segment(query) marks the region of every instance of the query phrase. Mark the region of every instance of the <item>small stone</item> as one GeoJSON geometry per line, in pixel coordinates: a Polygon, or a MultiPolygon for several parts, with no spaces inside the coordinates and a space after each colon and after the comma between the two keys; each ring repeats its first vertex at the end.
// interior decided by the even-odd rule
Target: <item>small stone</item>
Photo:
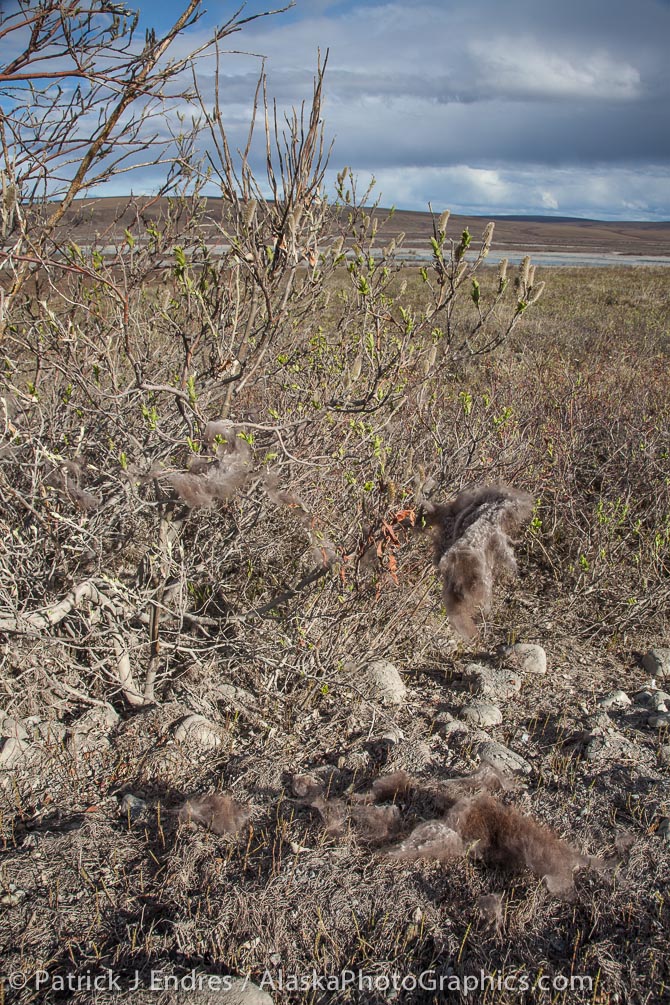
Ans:
{"type": "Polygon", "coordinates": [[[613,690],[601,698],[597,702],[597,706],[604,710],[617,707],[626,707],[632,704],[631,700],[625,692],[621,690],[613,690]]]}
{"type": "Polygon", "coordinates": [[[32,751],[30,745],[23,739],[16,737],[10,737],[5,739],[0,750],[0,769],[16,768],[20,765],[26,765],[30,759],[32,751]]]}
{"type": "Polygon", "coordinates": [[[662,679],[660,680],[670,679],[670,648],[662,647],[657,647],[649,650],[642,658],[642,664],[644,668],[652,677],[662,679]]]}
{"type": "Polygon", "coordinates": [[[670,818],[664,816],[660,822],[657,831],[658,837],[665,843],[670,843],[670,818]]]}
{"type": "Polygon", "coordinates": [[[0,709],[0,738],[13,738],[25,741],[29,740],[29,732],[20,720],[7,715],[0,709]]]}
{"type": "Polygon", "coordinates": [[[130,817],[130,821],[136,821],[145,817],[147,812],[148,806],[146,801],[127,792],[123,797],[119,805],[119,809],[120,815],[126,818],[130,817]]]}
{"type": "Polygon", "coordinates": [[[477,701],[465,705],[461,710],[461,718],[466,722],[484,727],[499,725],[503,719],[502,713],[499,707],[489,702],[477,701]]]}
{"type": "Polygon", "coordinates": [[[371,738],[370,743],[374,745],[376,744],[393,746],[404,740],[404,734],[401,728],[395,722],[390,721],[383,726],[380,732],[376,734],[371,738]]]}
{"type": "Polygon", "coordinates": [[[670,713],[664,712],[658,712],[660,713],[649,716],[647,722],[650,727],[659,729],[670,727],[670,713]]]}
{"type": "Polygon", "coordinates": [[[464,721],[450,717],[449,720],[436,722],[435,726],[435,730],[438,735],[444,738],[451,736],[458,733],[465,733],[468,729],[467,725],[464,721]]]}
{"type": "Polygon", "coordinates": [[[193,714],[185,718],[175,726],[173,733],[175,741],[186,744],[196,744],[207,749],[212,749],[220,745],[223,739],[221,730],[203,715],[193,714]]]}
{"type": "Polygon", "coordinates": [[[518,674],[504,669],[497,669],[476,663],[469,663],[463,671],[464,682],[472,694],[495,701],[503,700],[512,696],[521,690],[521,679],[518,674]]]}
{"type": "Polygon", "coordinates": [[[503,648],[502,655],[505,661],[513,668],[521,672],[533,674],[545,674],[547,669],[547,662],[546,653],[542,646],[534,644],[519,643],[503,648]]]}
{"type": "Polygon", "coordinates": [[[239,978],[234,981],[229,990],[224,991],[217,996],[216,1002],[222,1005],[273,1005],[273,998],[266,992],[245,978],[239,978]]]}
{"type": "Polygon", "coordinates": [[[530,763],[518,754],[502,744],[492,741],[486,741],[478,744],[477,751],[481,760],[502,773],[518,773],[529,774],[532,770],[530,763]]]}
{"type": "Polygon", "coordinates": [[[670,744],[665,744],[660,747],[658,755],[660,763],[666,766],[670,766],[670,744]]]}
{"type": "Polygon", "coordinates": [[[406,697],[407,689],[395,665],[389,661],[381,659],[373,662],[367,667],[366,678],[373,696],[383,704],[396,706],[402,704],[406,697]]]}

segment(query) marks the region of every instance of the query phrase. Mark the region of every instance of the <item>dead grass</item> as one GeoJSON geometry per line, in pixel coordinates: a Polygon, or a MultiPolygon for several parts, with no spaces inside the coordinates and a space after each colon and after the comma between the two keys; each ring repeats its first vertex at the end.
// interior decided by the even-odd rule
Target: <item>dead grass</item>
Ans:
{"type": "MultiPolygon", "coordinates": [[[[355,449],[357,430],[348,433],[352,457],[323,483],[312,483],[303,467],[296,488],[333,537],[345,541],[353,523],[412,502],[417,477],[434,477],[441,495],[473,482],[501,480],[531,492],[537,501],[532,525],[519,550],[520,580],[500,597],[483,635],[473,648],[451,647],[425,540],[409,532],[391,549],[398,564],[328,579],[262,621],[232,626],[209,641],[192,628],[192,655],[174,652],[160,674],[157,705],[131,712],[112,695],[121,722],[93,750],[76,749],[70,737],[89,704],[60,689],[69,684],[97,702],[110,697],[110,683],[85,650],[88,622],[75,614],[52,639],[8,636],[2,651],[0,706],[13,716],[63,724],[39,767],[2,773],[0,889],[24,891],[3,909],[0,943],[4,971],[96,972],[112,967],[126,990],[138,970],[143,984],[152,970],[186,975],[194,966],[214,973],[337,974],[347,967],[370,974],[526,975],[533,987],[522,994],[489,989],[464,997],[407,991],[406,1002],[656,1003],[668,996],[669,852],[655,831],[668,809],[668,770],[659,753],[668,736],[648,730],[631,712],[611,713],[613,732],[592,760],[575,740],[598,697],[614,685],[634,693],[646,680],[637,657],[651,644],[667,644],[670,570],[670,404],[668,366],[670,275],[667,270],[555,270],[534,316],[497,357],[434,376],[425,391],[407,375],[417,406],[386,424],[384,479],[374,452],[355,449]],[[584,852],[617,861],[606,875],[579,874],[574,900],[555,899],[529,872],[510,875],[466,859],[444,864],[390,862],[347,836],[327,840],[316,818],[290,798],[290,775],[330,764],[340,770],[340,785],[363,789],[382,772],[399,769],[439,780],[475,766],[473,734],[440,735],[440,712],[457,711],[462,698],[455,686],[467,660],[508,640],[539,641],[549,652],[549,677],[525,681],[521,694],[503,704],[504,720],[491,734],[525,755],[534,771],[514,803],[584,852]],[[252,807],[251,825],[234,838],[187,827],[174,812],[187,795],[224,790],[252,807]],[[373,653],[397,661],[410,688],[408,703],[391,714],[363,699],[355,666],[373,653]],[[187,712],[200,712],[222,724],[226,738],[217,750],[181,749],[170,729],[187,712]],[[589,991],[542,991],[539,975],[592,978],[589,991]],[[476,899],[488,893],[504,894],[501,932],[482,918],[476,899]],[[148,800],[147,818],[131,822],[118,814],[119,797],[127,791],[148,800]],[[216,690],[231,682],[256,697],[254,714],[245,714],[216,690]],[[632,834],[631,848],[622,855],[615,844],[623,832],[632,834]],[[384,736],[391,720],[404,734],[398,743],[384,736]]],[[[228,508],[191,514],[185,541],[194,554],[225,531],[234,544],[189,580],[200,590],[191,607],[203,617],[260,604],[304,572],[297,544],[302,530],[289,510],[248,511],[228,508]],[[251,557],[244,544],[250,529],[275,546],[251,557]]],[[[276,991],[276,1001],[373,1003],[390,1000],[384,992],[276,991]]],[[[116,574],[124,576],[140,550],[140,522],[115,553],[116,574]]],[[[68,999],[79,1002],[140,999],[80,989],[68,999]]],[[[26,989],[15,996],[21,1003],[59,1000],[58,994],[26,989]]],[[[59,597],[58,580],[34,588],[59,597]]],[[[325,454],[340,440],[312,445],[325,454]]],[[[141,625],[129,622],[141,651],[141,625]]]]}

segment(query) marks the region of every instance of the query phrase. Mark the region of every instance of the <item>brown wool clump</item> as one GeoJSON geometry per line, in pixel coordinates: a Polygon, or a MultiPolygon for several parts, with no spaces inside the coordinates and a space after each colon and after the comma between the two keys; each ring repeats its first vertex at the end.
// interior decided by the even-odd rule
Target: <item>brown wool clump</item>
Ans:
{"type": "Polygon", "coordinates": [[[515,784],[493,768],[482,766],[477,772],[442,782],[422,782],[401,771],[377,779],[367,791],[344,798],[329,799],[324,794],[325,784],[313,776],[295,776],[293,783],[294,792],[302,794],[301,802],[318,812],[327,835],[338,838],[351,830],[362,840],[382,846],[388,857],[405,862],[426,859],[444,862],[466,855],[489,866],[513,870],[527,868],[544,881],[550,893],[565,895],[572,891],[574,872],[581,868],[601,869],[602,863],[580,853],[546,826],[506,805],[490,793],[510,790],[515,784]],[[407,819],[423,800],[443,815],[409,827],[407,819]],[[394,802],[399,798],[406,802],[404,811],[394,802]],[[390,800],[392,805],[380,806],[375,804],[390,800]],[[412,811],[408,814],[406,804],[412,802],[412,811]]]}
{"type": "Polygon", "coordinates": [[[233,798],[224,794],[213,793],[202,796],[192,796],[183,803],[178,815],[181,822],[191,822],[203,825],[217,835],[237,833],[250,819],[250,809],[233,798]]]}
{"type": "Polygon", "coordinates": [[[511,537],[531,517],[533,500],[527,493],[502,486],[490,486],[462,492],[451,502],[444,504],[425,504],[422,514],[425,524],[435,528],[435,545],[434,560],[442,580],[444,604],[452,627],[465,639],[471,639],[476,633],[479,624],[491,609],[493,585],[497,578],[516,574],[516,566],[511,537]]]}

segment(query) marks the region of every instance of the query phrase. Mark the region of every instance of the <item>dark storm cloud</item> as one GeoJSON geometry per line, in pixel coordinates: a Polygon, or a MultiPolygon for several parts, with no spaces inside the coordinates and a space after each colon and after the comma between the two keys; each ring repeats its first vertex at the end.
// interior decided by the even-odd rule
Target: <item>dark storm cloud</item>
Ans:
{"type": "MultiPolygon", "coordinates": [[[[384,178],[385,200],[422,207],[444,180],[444,202],[463,210],[493,199],[489,211],[553,209],[558,212],[610,216],[670,216],[668,173],[670,162],[670,75],[667,68],[667,41],[670,36],[670,4],[660,0],[564,0],[559,4],[538,4],[537,0],[491,0],[409,3],[339,2],[300,0],[289,16],[260,19],[234,40],[243,48],[266,54],[270,93],[284,109],[309,96],[319,48],[330,48],[324,111],[328,133],[336,137],[335,162],[384,178]],[[461,203],[457,206],[449,199],[455,185],[461,203]],[[523,191],[513,178],[525,178],[523,191]]],[[[224,115],[234,142],[241,142],[260,60],[246,56],[225,56],[224,115]]],[[[205,95],[213,91],[204,61],[202,83],[205,95]]]]}
{"type": "MultiPolygon", "coordinates": [[[[257,20],[229,41],[237,48],[267,55],[268,90],[282,111],[310,96],[318,49],[330,49],[324,106],[327,134],[337,139],[332,163],[379,177],[385,202],[423,209],[429,199],[463,210],[537,212],[543,209],[568,214],[655,218],[670,217],[670,78],[666,45],[670,34],[670,0],[566,0],[552,4],[529,0],[427,0],[415,3],[362,0],[300,0],[288,14],[257,20]]],[[[232,149],[244,144],[260,58],[232,52],[222,56],[222,109],[232,149]]],[[[202,58],[197,66],[204,100],[214,100],[213,59],[202,58]]],[[[202,24],[178,40],[175,55],[188,52],[206,38],[202,24]]],[[[165,137],[181,128],[169,111],[155,124],[165,137]]],[[[251,0],[247,13],[262,9],[260,0],[251,0]]],[[[193,110],[185,104],[179,108],[188,118],[193,110]]],[[[139,176],[132,181],[137,191],[143,183],[139,176]]]]}

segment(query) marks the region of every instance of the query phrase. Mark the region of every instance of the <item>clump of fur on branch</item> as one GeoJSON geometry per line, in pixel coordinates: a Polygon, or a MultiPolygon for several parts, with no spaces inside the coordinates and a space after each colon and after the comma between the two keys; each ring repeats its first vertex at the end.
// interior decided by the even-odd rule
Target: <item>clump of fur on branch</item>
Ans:
{"type": "Polygon", "coordinates": [[[513,536],[531,517],[533,500],[526,492],[503,486],[486,486],[463,491],[450,502],[439,504],[424,502],[420,511],[423,524],[435,529],[434,560],[442,579],[444,603],[450,622],[455,630],[466,639],[471,639],[476,633],[479,624],[491,608],[493,584],[499,577],[515,575],[517,567],[513,549],[513,536]]]}

